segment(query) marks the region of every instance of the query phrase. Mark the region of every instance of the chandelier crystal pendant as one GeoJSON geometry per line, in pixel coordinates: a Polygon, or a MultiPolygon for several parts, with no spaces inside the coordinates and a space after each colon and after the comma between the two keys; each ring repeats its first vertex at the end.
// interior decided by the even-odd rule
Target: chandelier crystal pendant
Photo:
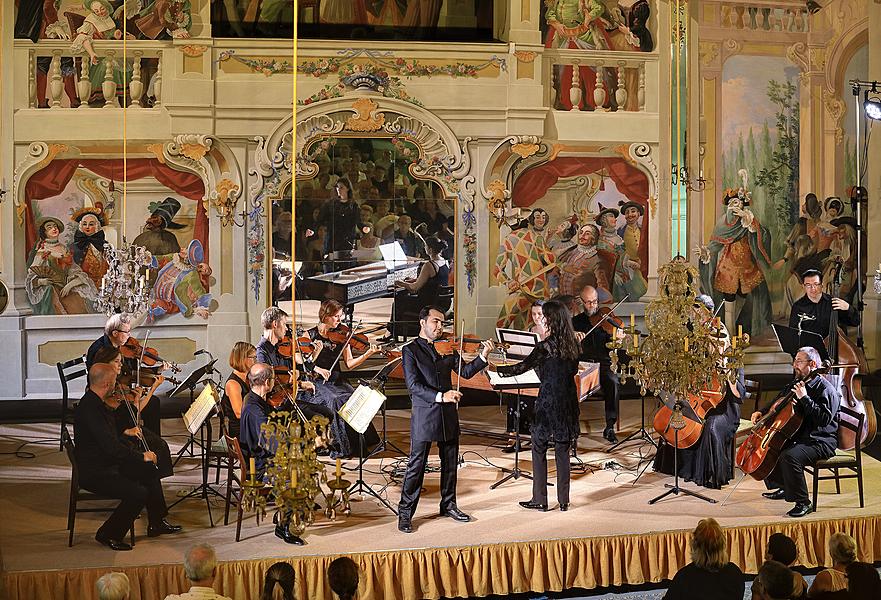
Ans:
{"type": "Polygon", "coordinates": [[[104,257],[108,266],[107,271],[103,277],[95,305],[97,309],[109,316],[115,313],[139,314],[149,310],[152,298],[152,287],[146,281],[154,261],[152,255],[142,246],[129,245],[123,237],[122,244],[118,247],[114,247],[109,244],[104,245],[104,257]]]}

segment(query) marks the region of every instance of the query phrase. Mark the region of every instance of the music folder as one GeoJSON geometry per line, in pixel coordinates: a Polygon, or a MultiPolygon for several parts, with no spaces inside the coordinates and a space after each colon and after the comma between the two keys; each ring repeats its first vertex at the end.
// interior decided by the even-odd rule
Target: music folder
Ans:
{"type": "Polygon", "coordinates": [[[533,369],[516,376],[503,376],[495,371],[487,371],[490,383],[493,388],[498,390],[515,389],[523,389],[536,388],[540,387],[541,382],[535,370],[533,369]]]}
{"type": "Polygon", "coordinates": [[[216,390],[209,381],[190,406],[186,412],[181,414],[188,431],[195,436],[202,424],[210,415],[217,406],[219,401],[216,390]]]}
{"type": "Polygon", "coordinates": [[[338,410],[338,414],[359,434],[364,434],[376,414],[386,399],[385,395],[373,388],[363,384],[358,386],[343,406],[338,410]]]}
{"type": "Polygon", "coordinates": [[[799,348],[806,346],[814,347],[820,355],[822,361],[827,361],[829,357],[824,338],[818,334],[810,331],[796,329],[780,324],[772,324],[778,343],[782,351],[787,353],[794,357],[797,353],[799,348]]]}

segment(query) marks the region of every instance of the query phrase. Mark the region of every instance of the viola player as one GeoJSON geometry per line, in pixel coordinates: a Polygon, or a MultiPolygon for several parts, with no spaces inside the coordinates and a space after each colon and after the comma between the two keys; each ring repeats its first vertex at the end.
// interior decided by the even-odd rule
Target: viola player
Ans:
{"type": "MultiPolygon", "coordinates": [[[[782,450],[776,465],[764,482],[770,491],[763,493],[764,497],[773,500],[785,500],[796,504],[786,515],[797,518],[808,514],[815,509],[810,500],[804,474],[805,466],[834,455],[837,444],[838,417],[840,398],[833,385],[820,375],[808,376],[820,365],[821,359],[816,349],[806,346],[799,349],[793,361],[793,370],[797,381],[783,392],[795,391],[795,412],[804,419],[796,433],[788,440],[782,450]]],[[[764,415],[760,410],[751,415],[751,422],[755,423],[764,415]]]]}

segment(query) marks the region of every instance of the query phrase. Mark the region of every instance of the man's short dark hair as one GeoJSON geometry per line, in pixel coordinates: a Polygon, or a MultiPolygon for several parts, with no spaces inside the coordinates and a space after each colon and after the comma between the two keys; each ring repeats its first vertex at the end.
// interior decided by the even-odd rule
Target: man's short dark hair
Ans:
{"type": "Polygon", "coordinates": [[[797,551],[795,543],[790,537],[782,533],[778,532],[773,534],[769,538],[767,551],[772,559],[788,566],[793,564],[797,557],[797,551]]]}
{"type": "Polygon", "coordinates": [[[808,269],[802,273],[801,278],[803,284],[806,278],[815,276],[818,277],[820,282],[822,282],[822,274],[820,270],[814,269],[808,269]]]}
{"type": "Polygon", "coordinates": [[[760,568],[756,577],[755,581],[759,583],[767,596],[772,599],[777,600],[783,600],[788,599],[792,595],[794,578],[793,573],[787,566],[775,560],[770,560],[764,562],[760,568]]]}
{"type": "Polygon", "coordinates": [[[427,305],[420,310],[419,317],[419,321],[427,320],[432,310],[436,311],[443,315],[446,313],[436,305],[427,305]]]}

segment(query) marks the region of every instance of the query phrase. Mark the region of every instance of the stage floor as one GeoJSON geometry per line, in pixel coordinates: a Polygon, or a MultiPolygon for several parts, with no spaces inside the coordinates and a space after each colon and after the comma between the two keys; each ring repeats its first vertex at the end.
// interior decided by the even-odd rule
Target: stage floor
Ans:
{"type": "MultiPolygon", "coordinates": [[[[65,454],[57,450],[58,424],[0,426],[0,549],[5,579],[31,571],[123,568],[154,565],[180,565],[185,548],[200,541],[215,545],[220,561],[234,561],[419,550],[604,538],[626,539],[645,534],[680,533],[673,538],[683,545],[661,560],[660,568],[645,568],[641,582],[625,572],[608,574],[598,582],[637,584],[667,576],[687,561],[684,532],[693,528],[699,518],[715,517],[724,527],[790,531],[823,522],[822,530],[834,533],[836,521],[868,518],[874,528],[881,511],[881,464],[864,454],[866,507],[860,511],[855,480],[842,482],[842,494],[834,494],[834,482],[820,482],[819,511],[797,521],[784,516],[791,504],[761,498],[764,485],[747,477],[724,504],[712,504],[684,496],[672,496],[652,506],[647,501],[663,492],[672,478],[654,473],[650,466],[636,482],[636,470],[652,446],[630,443],[609,454],[601,437],[601,403],[582,404],[584,434],[579,441],[579,458],[590,467],[585,473],[573,471],[569,512],[538,513],[520,508],[517,502],[531,497],[531,480],[512,480],[492,491],[488,487],[505,475],[497,467],[512,467],[513,455],[500,453],[501,442],[469,434],[460,442],[465,464],[458,471],[458,504],[476,520],[466,525],[438,516],[439,473],[429,473],[414,521],[415,533],[408,535],[396,531],[396,516],[368,495],[353,503],[352,516],[332,522],[320,515],[305,535],[306,547],[288,546],[274,536],[270,521],[257,526],[253,515],[245,515],[240,543],[235,542],[234,510],[230,526],[223,526],[223,502],[215,497],[211,502],[216,527],[211,528],[204,499],[187,499],[173,508],[168,520],[184,526],[183,534],[147,539],[145,518],[137,525],[137,544],[132,552],[112,552],[92,539],[103,514],[78,514],[73,548],[67,548],[66,516],[70,468],[65,454]],[[53,438],[55,444],[30,444],[20,450],[36,455],[31,459],[13,454],[22,443],[53,438]]],[[[390,454],[368,460],[364,477],[395,506],[400,496],[400,484],[387,478],[398,456],[390,454]]],[[[164,486],[169,503],[201,481],[198,461],[184,457],[164,486]]],[[[504,431],[504,407],[462,407],[459,414],[463,427],[504,431]]],[[[408,448],[409,411],[389,411],[390,439],[402,448],[408,448]]],[[[810,567],[824,562],[825,550],[821,542],[800,542],[802,562],[810,567]]],[[[621,438],[638,426],[640,400],[622,401],[623,427],[621,438]]],[[[185,440],[182,423],[167,419],[162,426],[174,453],[185,440]]],[[[760,547],[732,547],[732,560],[749,569],[760,547]]],[[[732,488],[699,491],[721,501],[732,488]]],[[[864,559],[879,560],[879,548],[872,548],[864,559]]],[[[529,470],[529,452],[521,455],[521,467],[529,470]]],[[[554,488],[549,489],[552,506],[556,506],[554,488]]],[[[346,468],[356,467],[356,461],[345,461],[346,468]]],[[[439,466],[434,453],[430,465],[439,466]]],[[[374,597],[395,597],[391,592],[374,597]]],[[[520,584],[509,589],[523,591],[520,584]]],[[[422,589],[427,598],[435,594],[422,589]]],[[[565,586],[565,581],[549,589],[565,586]]]]}

